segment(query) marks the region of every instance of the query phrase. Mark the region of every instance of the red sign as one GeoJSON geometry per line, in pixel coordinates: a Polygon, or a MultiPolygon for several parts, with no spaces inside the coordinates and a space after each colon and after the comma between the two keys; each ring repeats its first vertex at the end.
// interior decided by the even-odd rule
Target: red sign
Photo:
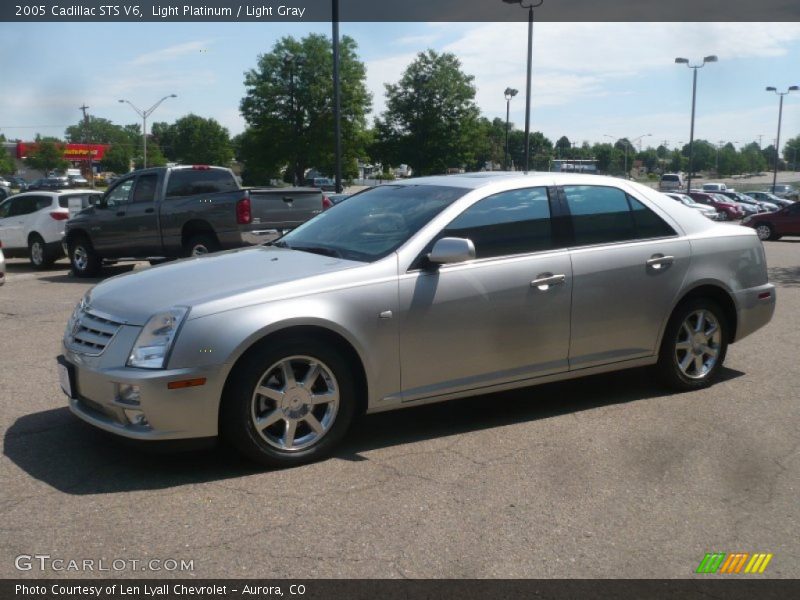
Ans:
{"type": "MultiPolygon", "coordinates": [[[[57,144],[62,148],[64,159],[71,161],[87,161],[91,160],[95,161],[102,160],[103,156],[110,146],[106,144],[81,144],[67,143],[65,144],[57,144]]],[[[35,151],[37,147],[37,143],[33,142],[17,142],[17,159],[24,159],[28,154],[35,151]]]]}

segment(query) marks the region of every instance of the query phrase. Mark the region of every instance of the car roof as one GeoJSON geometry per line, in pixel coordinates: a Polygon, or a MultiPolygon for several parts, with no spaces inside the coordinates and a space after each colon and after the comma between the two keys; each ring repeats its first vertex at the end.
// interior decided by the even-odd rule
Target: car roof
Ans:
{"type": "Polygon", "coordinates": [[[432,185],[454,187],[469,189],[476,189],[496,183],[518,183],[524,185],[593,185],[603,184],[616,186],[625,181],[624,179],[602,175],[531,171],[527,173],[517,172],[502,172],[494,171],[447,175],[436,175],[388,182],[382,185],[399,185],[403,186],[432,185]]]}

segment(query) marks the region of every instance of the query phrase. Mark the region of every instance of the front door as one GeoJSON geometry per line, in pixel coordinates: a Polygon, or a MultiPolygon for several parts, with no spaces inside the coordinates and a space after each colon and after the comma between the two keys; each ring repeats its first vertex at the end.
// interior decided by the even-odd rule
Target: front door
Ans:
{"type": "Polygon", "coordinates": [[[117,182],[106,194],[100,204],[95,206],[95,212],[90,234],[94,248],[104,257],[110,258],[132,255],[126,251],[130,244],[129,233],[127,229],[126,217],[131,201],[131,194],[135,180],[134,176],[130,176],[117,182]]]}
{"type": "Polygon", "coordinates": [[[569,252],[558,247],[553,231],[547,188],[540,187],[509,191],[485,198],[468,208],[435,238],[456,237],[471,239],[476,249],[476,259],[464,263],[412,270],[401,277],[399,283],[400,315],[401,372],[404,402],[521,380],[567,370],[570,304],[572,281],[569,252]]]}

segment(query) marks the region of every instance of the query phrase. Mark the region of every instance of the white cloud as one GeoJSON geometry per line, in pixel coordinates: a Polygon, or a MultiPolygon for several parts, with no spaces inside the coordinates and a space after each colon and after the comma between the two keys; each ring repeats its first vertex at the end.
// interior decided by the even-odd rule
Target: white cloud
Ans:
{"type": "Polygon", "coordinates": [[[144,53],[130,60],[128,64],[137,66],[157,63],[161,63],[189,55],[196,55],[207,50],[209,43],[208,41],[193,41],[167,47],[154,51],[144,53]]]}

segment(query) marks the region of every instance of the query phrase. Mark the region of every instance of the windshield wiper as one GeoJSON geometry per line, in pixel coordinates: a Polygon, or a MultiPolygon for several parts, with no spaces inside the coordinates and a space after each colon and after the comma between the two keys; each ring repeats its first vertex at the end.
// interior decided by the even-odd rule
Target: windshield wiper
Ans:
{"type": "Polygon", "coordinates": [[[341,253],[337,250],[329,247],[317,246],[300,246],[294,245],[289,247],[290,249],[312,253],[321,255],[326,256],[341,258],[341,253]]]}

